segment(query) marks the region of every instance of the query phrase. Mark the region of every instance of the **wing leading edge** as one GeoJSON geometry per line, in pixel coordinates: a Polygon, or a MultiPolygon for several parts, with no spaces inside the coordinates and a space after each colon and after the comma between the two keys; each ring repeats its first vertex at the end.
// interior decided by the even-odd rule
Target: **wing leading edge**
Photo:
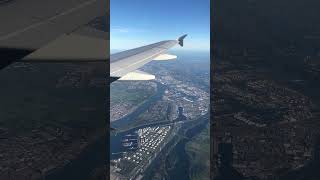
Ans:
{"type": "Polygon", "coordinates": [[[125,51],[110,55],[110,79],[129,80],[147,80],[154,79],[154,76],[140,71],[136,71],[136,70],[152,60],[171,60],[176,58],[177,56],[164,53],[177,44],[183,47],[184,38],[188,35],[184,35],[175,40],[170,40],[162,41],[152,44],[125,51]]]}

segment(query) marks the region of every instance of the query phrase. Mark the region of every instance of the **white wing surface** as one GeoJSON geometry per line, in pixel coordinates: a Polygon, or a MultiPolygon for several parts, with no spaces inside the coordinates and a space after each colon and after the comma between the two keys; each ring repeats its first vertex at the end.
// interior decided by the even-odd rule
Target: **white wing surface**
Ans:
{"type": "Polygon", "coordinates": [[[152,60],[169,60],[177,58],[175,55],[165,54],[168,50],[177,44],[183,45],[183,39],[188,35],[184,35],[175,40],[170,40],[162,41],[152,44],[133,49],[117,53],[110,56],[110,76],[111,81],[119,79],[120,80],[148,80],[153,78],[155,76],[140,71],[136,71],[136,70],[152,60]]]}

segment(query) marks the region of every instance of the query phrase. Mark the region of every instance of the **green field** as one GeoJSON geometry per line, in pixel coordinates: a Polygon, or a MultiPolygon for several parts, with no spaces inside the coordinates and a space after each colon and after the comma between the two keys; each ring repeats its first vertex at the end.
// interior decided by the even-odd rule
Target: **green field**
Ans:
{"type": "Polygon", "coordinates": [[[191,180],[200,180],[198,179],[204,180],[211,179],[209,178],[210,172],[209,174],[210,168],[210,134],[209,125],[207,125],[207,127],[199,134],[186,144],[186,151],[189,157],[190,167],[190,175],[189,175],[191,180]]]}
{"type": "Polygon", "coordinates": [[[128,103],[132,104],[137,105],[141,103],[147,99],[149,97],[155,93],[155,88],[149,87],[143,82],[130,82],[120,81],[122,82],[117,82],[112,84],[110,87],[110,98],[111,104],[128,103]]]}

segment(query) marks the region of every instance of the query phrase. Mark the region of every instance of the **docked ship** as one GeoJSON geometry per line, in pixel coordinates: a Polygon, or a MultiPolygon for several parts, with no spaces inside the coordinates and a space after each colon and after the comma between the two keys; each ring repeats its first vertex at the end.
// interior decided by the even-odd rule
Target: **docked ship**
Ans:
{"type": "Polygon", "coordinates": [[[122,146],[124,147],[126,151],[130,151],[135,150],[139,148],[140,141],[139,140],[139,136],[136,134],[127,134],[129,135],[125,135],[121,142],[122,146]]]}

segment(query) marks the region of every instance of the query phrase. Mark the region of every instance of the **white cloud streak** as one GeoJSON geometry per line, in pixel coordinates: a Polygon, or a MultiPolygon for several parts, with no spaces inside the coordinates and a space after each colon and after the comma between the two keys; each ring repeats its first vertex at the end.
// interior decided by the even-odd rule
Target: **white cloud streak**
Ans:
{"type": "Polygon", "coordinates": [[[145,32],[147,31],[143,29],[131,28],[123,27],[119,27],[115,26],[117,27],[111,27],[111,33],[140,33],[145,32]]]}

